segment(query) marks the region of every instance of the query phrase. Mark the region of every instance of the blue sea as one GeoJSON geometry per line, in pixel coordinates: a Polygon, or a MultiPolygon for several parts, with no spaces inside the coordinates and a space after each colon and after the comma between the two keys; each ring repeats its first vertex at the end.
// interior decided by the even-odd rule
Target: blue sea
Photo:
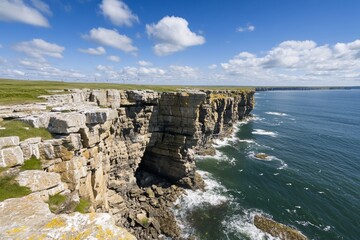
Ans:
{"type": "Polygon", "coordinates": [[[233,136],[216,142],[217,154],[212,157],[198,157],[197,166],[207,185],[205,192],[187,190],[187,196],[178,200],[175,212],[185,236],[195,235],[199,239],[274,239],[269,235],[263,233],[253,225],[253,217],[257,214],[268,216],[276,221],[296,228],[310,239],[337,239],[356,240],[360,239],[360,90],[316,90],[312,91],[283,91],[259,92],[255,94],[256,104],[252,119],[238,123],[233,136]],[[262,160],[255,157],[258,152],[268,154],[267,160],[262,160]]]}

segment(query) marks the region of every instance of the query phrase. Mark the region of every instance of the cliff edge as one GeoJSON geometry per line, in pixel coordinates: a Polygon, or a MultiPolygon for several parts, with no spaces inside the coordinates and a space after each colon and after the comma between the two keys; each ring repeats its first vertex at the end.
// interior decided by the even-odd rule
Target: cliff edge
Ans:
{"type": "MultiPolygon", "coordinates": [[[[52,139],[33,138],[23,139],[13,136],[0,138],[0,166],[17,173],[15,180],[22,186],[33,187],[32,192],[45,201],[52,196],[58,194],[69,196],[73,199],[86,199],[91,205],[89,212],[110,213],[116,225],[123,227],[138,238],[158,239],[165,235],[177,239],[180,233],[171,210],[172,203],[182,192],[182,188],[202,188],[204,183],[195,170],[195,154],[213,154],[212,142],[213,138],[221,138],[229,135],[237,121],[247,117],[254,107],[254,91],[207,91],[191,90],[159,93],[154,91],[90,90],[82,90],[72,89],[64,93],[42,96],[46,102],[23,105],[7,106],[0,106],[0,120],[5,121],[21,121],[33,128],[46,128],[52,135],[52,139]],[[30,175],[16,169],[34,157],[40,160],[43,173],[53,174],[54,184],[46,188],[34,187],[34,181],[30,175]]],[[[8,199],[1,203],[0,212],[5,211],[3,205],[16,200],[8,199]]],[[[66,213],[71,207],[65,206],[56,213],[66,213]]],[[[0,229],[9,224],[0,219],[0,229]]],[[[50,238],[48,232],[43,233],[50,238]]],[[[50,221],[53,216],[48,214],[50,221]]]]}

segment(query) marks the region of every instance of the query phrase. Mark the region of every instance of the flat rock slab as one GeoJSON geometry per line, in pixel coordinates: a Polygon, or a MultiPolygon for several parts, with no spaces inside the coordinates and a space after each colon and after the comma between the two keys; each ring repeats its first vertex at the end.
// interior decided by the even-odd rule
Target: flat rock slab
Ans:
{"type": "Polygon", "coordinates": [[[274,220],[264,217],[265,216],[256,215],[254,218],[254,223],[256,227],[265,232],[268,233],[274,237],[276,237],[282,240],[307,240],[308,238],[302,234],[302,233],[295,229],[290,227],[274,221],[274,220]]]}
{"type": "Polygon", "coordinates": [[[31,189],[32,192],[37,192],[50,189],[62,184],[60,175],[57,173],[51,172],[47,172],[40,170],[28,170],[19,173],[15,180],[19,183],[20,186],[25,186],[31,189]]]}
{"type": "Polygon", "coordinates": [[[136,238],[124,229],[116,226],[114,220],[110,214],[104,213],[92,213],[88,214],[74,213],[69,215],[65,214],[56,215],[50,212],[48,205],[41,200],[37,195],[32,194],[25,197],[19,198],[8,199],[0,203],[0,239],[8,240],[13,239],[100,239],[118,239],[135,240],[136,238]]]}
{"type": "Polygon", "coordinates": [[[0,167],[12,167],[17,165],[21,165],[24,163],[24,159],[22,150],[21,150],[20,146],[15,146],[17,147],[11,147],[5,148],[0,150],[0,167]]]}
{"type": "Polygon", "coordinates": [[[59,134],[64,134],[75,133],[79,131],[81,127],[85,127],[85,122],[86,120],[85,115],[77,112],[74,112],[70,113],[63,113],[50,117],[50,119],[48,127],[49,132],[59,134]]]}
{"type": "Polygon", "coordinates": [[[13,136],[9,137],[1,137],[0,140],[0,149],[2,149],[6,147],[18,146],[19,144],[19,137],[17,136],[13,136]]]}

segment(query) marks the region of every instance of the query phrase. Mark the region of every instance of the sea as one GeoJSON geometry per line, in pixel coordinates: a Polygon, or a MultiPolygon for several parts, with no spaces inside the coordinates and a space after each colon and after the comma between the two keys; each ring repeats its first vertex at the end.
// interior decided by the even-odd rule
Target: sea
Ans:
{"type": "Polygon", "coordinates": [[[252,112],[253,117],[237,124],[233,135],[221,141],[214,142],[218,153],[214,156],[198,157],[196,161],[197,168],[207,184],[205,192],[188,190],[183,198],[177,200],[174,211],[185,237],[194,236],[198,239],[276,239],[256,228],[253,223],[253,219],[256,214],[261,214],[278,222],[295,228],[311,239],[333,239],[356,240],[360,239],[360,90],[314,90],[310,91],[279,91],[257,92],[255,96],[255,107],[252,112]],[[256,157],[259,152],[269,155],[265,161],[256,157]]]}

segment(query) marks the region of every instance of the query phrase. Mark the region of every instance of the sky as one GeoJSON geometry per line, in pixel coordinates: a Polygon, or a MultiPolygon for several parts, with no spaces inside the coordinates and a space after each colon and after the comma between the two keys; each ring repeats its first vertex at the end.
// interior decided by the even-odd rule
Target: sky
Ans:
{"type": "Polygon", "coordinates": [[[340,86],[360,85],[360,1],[356,0],[162,0],[6,0],[0,0],[0,78],[26,79],[147,84],[188,85],[289,86],[340,86]]]}

